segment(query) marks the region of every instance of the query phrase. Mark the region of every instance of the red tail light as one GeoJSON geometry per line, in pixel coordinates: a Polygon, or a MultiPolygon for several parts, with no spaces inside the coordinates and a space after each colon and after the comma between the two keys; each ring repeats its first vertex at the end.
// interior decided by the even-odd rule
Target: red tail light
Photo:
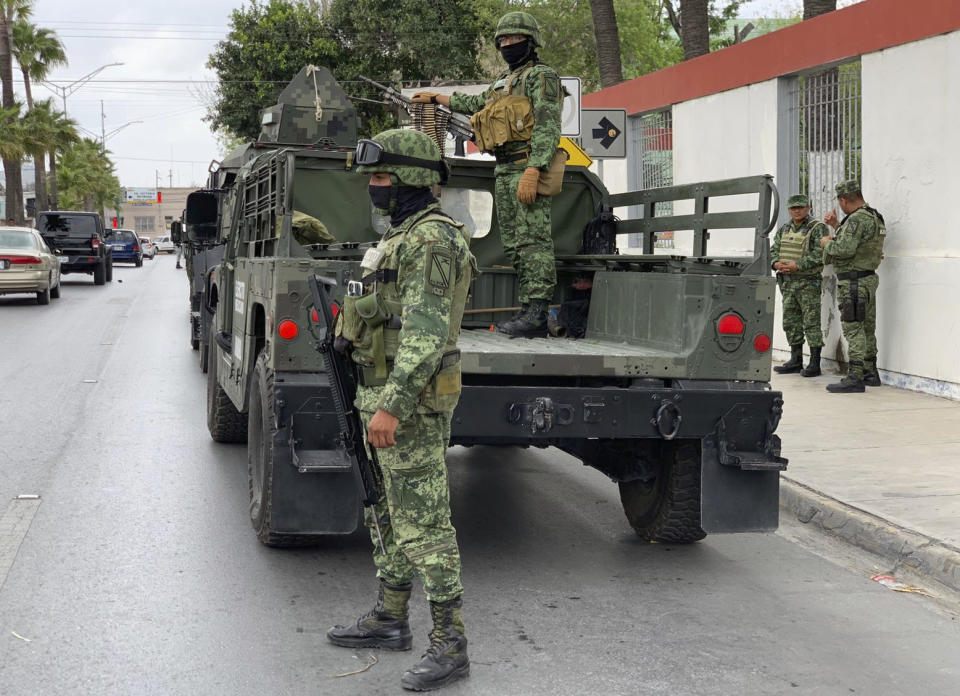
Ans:
{"type": "Polygon", "coordinates": [[[771,339],[768,335],[761,333],[755,337],[753,344],[756,351],[762,353],[768,351],[771,346],[771,339]]]}
{"type": "Polygon", "coordinates": [[[743,334],[745,327],[743,320],[737,315],[733,313],[729,313],[720,317],[717,324],[717,332],[722,335],[739,335],[743,334]]]}
{"type": "Polygon", "coordinates": [[[290,320],[284,320],[279,323],[277,329],[278,335],[285,340],[292,340],[298,335],[299,331],[297,324],[290,320]]]}
{"type": "Polygon", "coordinates": [[[319,322],[319,318],[317,310],[314,306],[310,313],[310,317],[312,322],[317,323],[319,322]]]}
{"type": "Polygon", "coordinates": [[[332,302],[331,305],[331,311],[333,318],[337,318],[340,312],[340,307],[336,302],[332,302]]]}
{"type": "Polygon", "coordinates": [[[100,242],[99,238],[95,237],[93,237],[91,241],[91,246],[93,250],[97,250],[100,246],[100,242]]]}
{"type": "Polygon", "coordinates": [[[32,256],[10,256],[9,258],[11,265],[20,265],[41,264],[42,262],[40,258],[32,256]]]}
{"type": "Polygon", "coordinates": [[[133,248],[133,249],[135,252],[139,252],[140,250],[140,246],[137,244],[135,244],[133,248]]]}

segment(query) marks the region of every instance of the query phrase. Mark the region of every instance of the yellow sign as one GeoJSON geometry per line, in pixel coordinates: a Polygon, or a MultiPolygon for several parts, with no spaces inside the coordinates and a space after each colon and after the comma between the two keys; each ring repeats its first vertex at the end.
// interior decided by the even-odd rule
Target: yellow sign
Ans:
{"type": "Polygon", "coordinates": [[[568,153],[569,157],[567,165],[590,167],[593,161],[582,148],[577,145],[574,141],[567,137],[560,137],[559,147],[563,149],[568,153]]]}

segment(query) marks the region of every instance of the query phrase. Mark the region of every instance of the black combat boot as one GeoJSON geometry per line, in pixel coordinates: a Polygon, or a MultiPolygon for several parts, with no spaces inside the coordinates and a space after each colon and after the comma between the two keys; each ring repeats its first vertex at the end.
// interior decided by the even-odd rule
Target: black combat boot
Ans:
{"type": "Polygon", "coordinates": [[[467,651],[467,641],[461,614],[462,602],[460,597],[441,603],[430,602],[430,606],[434,626],[429,635],[430,645],[420,662],[405,672],[401,679],[401,684],[405,689],[417,691],[426,691],[440,688],[469,675],[470,667],[467,651]]]}
{"type": "Polygon", "coordinates": [[[865,359],[863,383],[867,386],[876,387],[881,386],[882,382],[877,368],[876,357],[865,359]]]}
{"type": "Polygon", "coordinates": [[[860,393],[865,392],[865,385],[862,377],[863,371],[863,364],[860,362],[851,362],[849,367],[847,376],[843,378],[840,382],[831,384],[826,387],[827,391],[834,393],[860,393]]]}
{"type": "Polygon", "coordinates": [[[496,332],[497,331],[505,334],[504,327],[517,320],[529,310],[529,302],[521,303],[521,308],[508,319],[495,323],[496,332]]]}
{"type": "Polygon", "coordinates": [[[803,343],[791,346],[791,357],[785,364],[773,367],[774,371],[780,374],[786,374],[799,373],[803,369],[802,354],[803,343]]]}
{"type": "Polygon", "coordinates": [[[812,377],[821,375],[821,368],[820,364],[821,354],[821,347],[811,347],[811,353],[810,360],[807,366],[802,370],[801,375],[804,377],[812,377]]]}
{"type": "Polygon", "coordinates": [[[413,642],[408,621],[408,603],[412,585],[392,586],[381,580],[377,603],[374,608],[357,619],[352,625],[346,626],[337,625],[327,631],[326,635],[331,642],[338,646],[354,648],[361,647],[374,647],[392,650],[409,650],[413,642]]]}
{"type": "Polygon", "coordinates": [[[547,336],[547,310],[549,305],[548,300],[532,299],[526,311],[516,318],[498,326],[498,331],[513,336],[530,338],[547,336]]]}

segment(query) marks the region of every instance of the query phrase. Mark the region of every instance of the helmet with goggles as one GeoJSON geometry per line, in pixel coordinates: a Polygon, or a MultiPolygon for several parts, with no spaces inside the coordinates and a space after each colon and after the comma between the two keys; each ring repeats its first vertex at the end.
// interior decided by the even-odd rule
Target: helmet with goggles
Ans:
{"type": "Polygon", "coordinates": [[[419,131],[403,129],[393,129],[382,132],[371,139],[363,139],[358,142],[355,154],[355,161],[358,173],[365,174],[383,172],[395,175],[402,185],[417,187],[428,187],[434,184],[445,184],[448,178],[449,171],[446,163],[442,160],[439,149],[428,135],[419,131]]]}
{"type": "Polygon", "coordinates": [[[499,46],[501,37],[512,35],[522,35],[528,37],[535,47],[541,46],[541,35],[537,21],[530,13],[519,11],[513,11],[505,14],[499,19],[495,34],[495,45],[499,46]]]}

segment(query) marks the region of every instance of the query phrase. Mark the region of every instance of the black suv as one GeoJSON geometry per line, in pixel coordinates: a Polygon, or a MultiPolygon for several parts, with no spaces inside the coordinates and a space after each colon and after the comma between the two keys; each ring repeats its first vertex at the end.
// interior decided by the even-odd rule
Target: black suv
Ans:
{"type": "Polygon", "coordinates": [[[105,242],[104,228],[100,215],[92,212],[72,211],[46,211],[38,213],[36,225],[41,235],[54,254],[59,255],[61,262],[61,273],[92,273],[96,286],[112,280],[112,249],[105,242]]]}

